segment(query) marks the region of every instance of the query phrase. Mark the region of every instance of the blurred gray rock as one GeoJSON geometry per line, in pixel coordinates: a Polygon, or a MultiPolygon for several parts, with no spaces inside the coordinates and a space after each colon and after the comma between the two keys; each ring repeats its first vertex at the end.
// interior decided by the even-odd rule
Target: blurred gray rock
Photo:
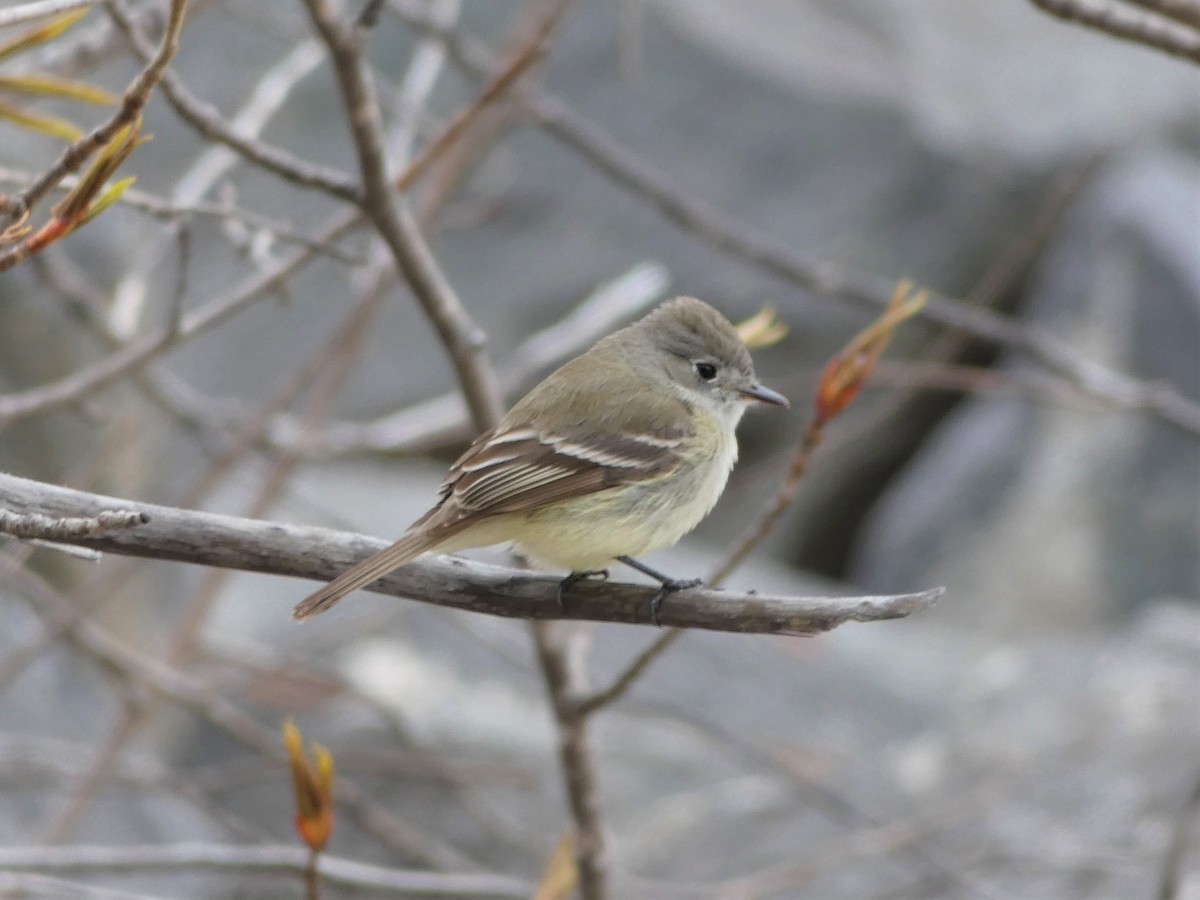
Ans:
{"type": "MultiPolygon", "coordinates": [[[[1049,401],[983,398],[967,400],[945,423],[888,492],[870,517],[851,577],[870,587],[946,583],[957,601],[946,604],[946,613],[1003,630],[1042,629],[1048,624],[1088,621],[1161,597],[1200,597],[1200,568],[1193,546],[1200,523],[1200,458],[1194,437],[1145,415],[1067,408],[1049,401]]],[[[1054,332],[1093,361],[1152,380],[1166,379],[1191,396],[1200,396],[1200,164],[1190,157],[1147,151],[1112,165],[1076,205],[1032,288],[1026,321],[1054,332]]]]}
{"type": "Polygon", "coordinates": [[[794,0],[654,0],[653,4],[677,28],[740,66],[793,90],[905,109],[923,139],[954,153],[1002,155],[1042,165],[1056,157],[1076,154],[1088,146],[1109,146],[1194,117],[1200,112],[1200,87],[1194,67],[1147,48],[1118,53],[1113,38],[1042,14],[1028,2],[964,3],[959,0],[855,0],[809,0],[800,13],[794,0]]]}

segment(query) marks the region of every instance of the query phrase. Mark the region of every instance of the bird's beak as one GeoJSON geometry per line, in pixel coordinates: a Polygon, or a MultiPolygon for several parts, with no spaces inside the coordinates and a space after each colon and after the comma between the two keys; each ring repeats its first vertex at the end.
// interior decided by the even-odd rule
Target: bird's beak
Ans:
{"type": "Polygon", "coordinates": [[[754,384],[745,388],[739,388],[738,392],[744,397],[761,402],[786,408],[790,406],[789,401],[781,394],[761,384],[754,384]]]}

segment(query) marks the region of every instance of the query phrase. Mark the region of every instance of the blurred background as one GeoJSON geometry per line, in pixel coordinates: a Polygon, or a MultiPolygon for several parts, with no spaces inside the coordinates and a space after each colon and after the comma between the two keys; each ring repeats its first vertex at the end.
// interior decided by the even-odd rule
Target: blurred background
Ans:
{"type": "MultiPolygon", "coordinates": [[[[906,276],[969,312],[906,323],[862,398],[828,430],[793,508],[730,585],[780,593],[895,593],[945,584],[943,601],[908,621],[847,626],[819,639],[688,633],[594,724],[616,897],[1200,898],[1200,847],[1172,857],[1199,798],[1200,572],[1200,64],[1048,16],[1028,1],[624,0],[569,5],[522,102],[501,100],[459,146],[435,161],[409,196],[439,264],[480,328],[511,402],[561,360],[678,292],[704,297],[737,321],[771,306],[790,330],[781,344],[756,354],[759,375],[794,401],[790,413],[746,416],[740,464],[718,509],[682,546],[649,561],[675,574],[704,574],[776,493],[806,420],[818,372],[906,276]]],[[[267,751],[284,717],[332,750],[350,793],[329,852],[371,863],[495,875],[495,896],[527,896],[568,824],[552,720],[524,625],[364,594],[301,630],[288,617],[308,583],[112,557],[92,563],[7,541],[0,586],[0,832],[6,845],[276,845],[293,841],[287,769],[267,751]],[[74,609],[96,633],[53,626],[74,609]],[[177,680],[174,697],[145,668],[177,680]]],[[[58,379],[183,316],[203,316],[303,252],[308,257],[207,328],[79,402],[0,422],[0,467],[15,474],[121,497],[396,536],[429,505],[444,468],[471,436],[449,355],[366,229],[319,241],[346,204],[327,190],[300,185],[201,136],[159,92],[148,107],[131,196],[82,231],[0,277],[0,399],[58,379]]],[[[324,171],[359,177],[335,83],[302,5],[194,0],[173,68],[183,86],[240,131],[324,171]]],[[[498,59],[512,59],[554,5],[541,0],[387,2],[368,43],[396,172],[476,98],[498,59]]],[[[53,73],[120,92],[140,67],[101,6],[57,39],[0,62],[0,73],[53,73]]],[[[138,868],[61,876],[150,896],[300,896],[298,883],[274,874],[138,868]]],[[[63,143],[0,121],[0,190],[17,191],[55,159],[63,143]]],[[[604,686],[655,636],[648,628],[587,627],[591,680],[604,686]]],[[[30,105],[89,126],[109,113],[58,99],[30,105]]],[[[161,3],[128,4],[151,36],[161,29],[161,3]]]]}

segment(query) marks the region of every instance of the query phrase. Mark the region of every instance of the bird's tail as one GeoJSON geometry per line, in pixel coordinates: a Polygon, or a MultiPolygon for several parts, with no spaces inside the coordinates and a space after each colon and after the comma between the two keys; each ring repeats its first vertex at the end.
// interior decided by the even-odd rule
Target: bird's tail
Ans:
{"type": "Polygon", "coordinates": [[[416,528],[402,537],[393,544],[356,564],[296,605],[293,611],[293,619],[304,620],[327,610],[351,592],[369,585],[385,575],[432,549],[448,536],[445,531],[416,528]]]}

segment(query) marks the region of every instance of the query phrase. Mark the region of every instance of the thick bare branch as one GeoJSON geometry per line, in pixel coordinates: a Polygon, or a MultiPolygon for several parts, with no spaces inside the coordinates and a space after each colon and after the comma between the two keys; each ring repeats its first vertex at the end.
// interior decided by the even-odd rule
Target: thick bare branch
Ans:
{"type": "MultiPolygon", "coordinates": [[[[388,542],[357,534],[152,505],[83,492],[0,473],[0,505],[19,515],[37,514],[53,517],[93,517],[109,509],[145,513],[146,525],[93,538],[71,539],[71,543],[120,554],[315,579],[330,579],[350,565],[385,546],[388,542]]],[[[649,623],[649,605],[658,588],[636,584],[582,582],[573,588],[567,609],[560,608],[557,597],[558,577],[532,574],[451,557],[440,557],[407,565],[381,580],[371,590],[453,608],[526,619],[571,619],[640,624],[649,623]]],[[[904,595],[849,597],[792,597],[718,591],[699,588],[668,596],[659,617],[663,625],[734,632],[811,634],[826,631],[850,621],[874,621],[902,617],[933,604],[942,593],[942,588],[904,595]]]]}

